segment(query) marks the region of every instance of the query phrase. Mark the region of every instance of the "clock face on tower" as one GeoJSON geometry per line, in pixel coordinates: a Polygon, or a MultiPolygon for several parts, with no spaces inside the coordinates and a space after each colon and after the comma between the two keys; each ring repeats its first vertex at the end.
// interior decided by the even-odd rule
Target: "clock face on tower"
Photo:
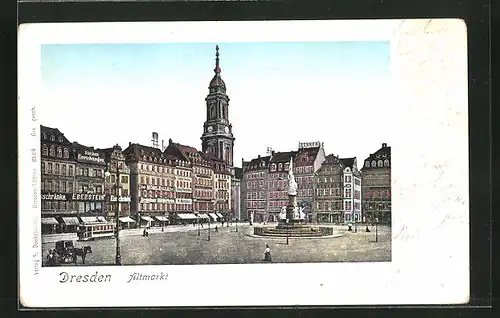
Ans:
{"type": "Polygon", "coordinates": [[[224,130],[225,130],[226,133],[229,133],[229,128],[226,126],[224,130]]]}
{"type": "Polygon", "coordinates": [[[212,132],[213,128],[214,127],[210,126],[207,128],[207,130],[209,133],[212,132]]]}

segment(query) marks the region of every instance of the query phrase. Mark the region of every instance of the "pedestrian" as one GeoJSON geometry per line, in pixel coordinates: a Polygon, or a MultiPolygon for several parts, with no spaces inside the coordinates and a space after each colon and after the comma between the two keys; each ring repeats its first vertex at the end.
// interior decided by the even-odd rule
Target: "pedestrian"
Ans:
{"type": "Polygon", "coordinates": [[[143,231],[143,237],[146,237],[147,233],[145,228],[143,231]]]}
{"type": "Polygon", "coordinates": [[[264,258],[264,261],[268,262],[272,262],[271,254],[269,245],[267,243],[266,246],[264,258]]]}
{"type": "Polygon", "coordinates": [[[218,228],[216,224],[215,228],[215,232],[219,233],[218,232],[218,228]]]}

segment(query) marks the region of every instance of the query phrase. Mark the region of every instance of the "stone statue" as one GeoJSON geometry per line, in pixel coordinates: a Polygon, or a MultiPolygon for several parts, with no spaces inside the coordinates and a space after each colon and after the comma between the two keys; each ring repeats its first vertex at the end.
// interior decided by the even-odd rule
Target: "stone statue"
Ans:
{"type": "Polygon", "coordinates": [[[279,214],[279,219],[282,220],[286,219],[286,206],[284,206],[281,208],[281,212],[279,214]]]}
{"type": "Polygon", "coordinates": [[[297,194],[297,184],[294,177],[293,170],[293,161],[291,157],[289,167],[289,172],[288,176],[289,184],[288,194],[296,196],[297,194]]]}
{"type": "Polygon", "coordinates": [[[306,219],[305,218],[305,213],[303,212],[304,208],[305,207],[300,207],[299,215],[299,219],[302,220],[306,219]]]}

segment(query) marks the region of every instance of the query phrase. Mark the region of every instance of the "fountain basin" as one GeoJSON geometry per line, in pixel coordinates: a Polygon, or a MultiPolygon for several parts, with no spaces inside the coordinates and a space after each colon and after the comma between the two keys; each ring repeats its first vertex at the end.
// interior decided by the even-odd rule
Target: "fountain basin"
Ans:
{"type": "Polygon", "coordinates": [[[302,224],[291,224],[289,225],[281,224],[276,227],[254,227],[254,235],[261,236],[286,237],[307,237],[309,238],[314,237],[333,236],[333,227],[321,226],[308,225],[302,224]]]}

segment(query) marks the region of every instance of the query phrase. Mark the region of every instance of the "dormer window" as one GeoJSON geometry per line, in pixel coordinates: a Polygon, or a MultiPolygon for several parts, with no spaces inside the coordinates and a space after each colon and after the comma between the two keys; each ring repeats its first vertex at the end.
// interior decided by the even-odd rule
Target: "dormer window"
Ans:
{"type": "Polygon", "coordinates": [[[281,171],[282,171],[283,165],[282,163],[279,163],[278,170],[281,171]]]}
{"type": "Polygon", "coordinates": [[[378,154],[377,153],[376,158],[380,158],[380,154],[378,154]]]}
{"type": "Polygon", "coordinates": [[[378,167],[383,167],[383,162],[384,161],[380,160],[378,162],[378,167]]]}
{"type": "Polygon", "coordinates": [[[289,170],[289,163],[285,163],[285,167],[284,165],[285,171],[287,171],[289,170]]]}
{"type": "Polygon", "coordinates": [[[271,170],[272,172],[276,171],[276,164],[272,163],[274,164],[271,164],[271,170]]]}
{"type": "Polygon", "coordinates": [[[55,156],[55,148],[52,144],[52,146],[50,146],[50,153],[49,151],[50,156],[55,156]]]}
{"type": "Polygon", "coordinates": [[[365,167],[370,167],[370,162],[368,161],[365,162],[365,167]]]}
{"type": "Polygon", "coordinates": [[[48,149],[47,145],[44,144],[42,147],[42,155],[47,156],[48,156],[48,149]]]}
{"type": "Polygon", "coordinates": [[[57,157],[62,158],[62,149],[63,148],[59,147],[57,149],[57,157]]]}
{"type": "Polygon", "coordinates": [[[387,159],[385,159],[384,163],[384,167],[389,167],[390,165],[389,160],[387,159]]]}
{"type": "Polygon", "coordinates": [[[63,142],[63,138],[62,137],[58,137],[58,141],[62,143],[63,142]]]}
{"type": "Polygon", "coordinates": [[[51,135],[51,141],[55,141],[55,136],[53,135],[51,135]]]}
{"type": "Polygon", "coordinates": [[[42,133],[42,136],[43,140],[46,140],[47,138],[46,134],[44,133],[42,133]]]}
{"type": "Polygon", "coordinates": [[[371,163],[372,168],[373,167],[376,167],[377,165],[376,161],[374,159],[371,163]]]}
{"type": "Polygon", "coordinates": [[[386,156],[387,158],[387,154],[385,152],[382,156],[385,158],[386,156]]]}

